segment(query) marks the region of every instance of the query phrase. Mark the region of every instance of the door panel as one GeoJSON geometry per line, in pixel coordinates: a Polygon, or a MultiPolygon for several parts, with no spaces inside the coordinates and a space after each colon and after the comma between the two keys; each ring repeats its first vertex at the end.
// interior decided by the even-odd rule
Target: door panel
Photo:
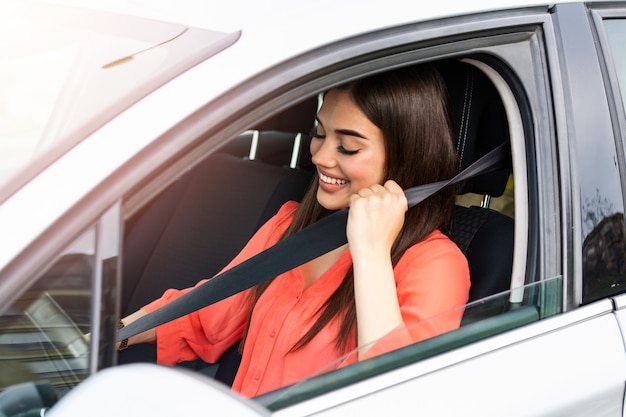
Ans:
{"type": "MultiPolygon", "coordinates": [[[[459,362],[446,367],[436,366],[432,372],[330,409],[315,415],[356,415],[367,412],[372,414],[389,412],[391,403],[395,414],[401,410],[408,415],[537,416],[622,416],[626,360],[620,330],[608,299],[570,313],[552,318],[449,353],[445,356],[462,358],[459,362]],[[490,346],[496,346],[505,342],[491,351],[490,346]]],[[[430,361],[424,361],[417,366],[428,369],[430,361]]]]}

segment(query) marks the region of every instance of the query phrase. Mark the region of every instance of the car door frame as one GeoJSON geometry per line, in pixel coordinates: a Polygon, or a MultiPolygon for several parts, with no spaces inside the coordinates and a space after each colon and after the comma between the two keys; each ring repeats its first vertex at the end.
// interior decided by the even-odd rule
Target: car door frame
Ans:
{"type": "MultiPolygon", "coordinates": [[[[504,409],[511,415],[545,415],[549,411],[582,416],[602,410],[609,415],[622,415],[626,359],[620,329],[615,318],[613,301],[605,298],[582,308],[582,281],[580,196],[576,175],[579,165],[571,139],[590,128],[575,122],[581,112],[590,110],[574,101],[574,97],[580,99],[581,77],[594,77],[594,83],[603,82],[599,65],[585,6],[581,4],[557,5],[534,23],[541,25],[542,40],[535,51],[537,62],[546,62],[546,67],[534,67],[532,76],[517,73],[517,79],[523,82],[534,108],[535,153],[537,173],[529,169],[529,176],[536,175],[534,196],[540,209],[529,222],[541,225],[540,239],[534,242],[542,246],[537,263],[529,261],[527,272],[536,267],[538,276],[546,277],[553,272],[564,276],[563,314],[489,339],[414,365],[412,371],[406,367],[278,411],[275,415],[344,415],[348,413],[384,411],[389,403],[404,409],[427,413],[479,415],[500,415],[504,409]],[[477,386],[462,380],[469,375],[491,370],[496,357],[504,357],[490,382],[477,386]],[[525,358],[529,351],[551,358],[535,367],[525,358]],[[536,403],[511,408],[521,393],[536,403]],[[548,375],[541,381],[528,382],[541,371],[548,375]],[[480,397],[481,393],[489,395],[491,402],[471,400],[480,397]],[[594,364],[590,367],[579,358],[594,357],[594,364]],[[499,381],[506,380],[509,375],[511,384],[502,389],[499,381]],[[555,355],[554,346],[567,346],[555,355]],[[445,401],[451,391],[455,401],[445,401]]],[[[605,136],[613,138],[604,88],[594,90],[589,102],[598,103],[605,136]]]]}

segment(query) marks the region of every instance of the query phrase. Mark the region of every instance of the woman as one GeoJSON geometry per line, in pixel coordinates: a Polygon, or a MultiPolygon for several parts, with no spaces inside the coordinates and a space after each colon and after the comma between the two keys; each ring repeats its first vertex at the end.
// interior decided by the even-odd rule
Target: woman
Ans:
{"type": "MultiPolygon", "coordinates": [[[[437,72],[429,65],[396,70],[355,81],[328,91],[316,118],[317,124],[311,142],[312,162],[317,166],[317,177],[301,203],[288,202],[254,236],[226,270],[318,220],[334,210],[350,207],[346,231],[349,243],[255,288],[238,294],[194,313],[131,338],[129,344],[156,340],[158,361],[167,365],[200,358],[207,362],[215,362],[225,350],[242,338],[242,361],[232,388],[249,398],[296,382],[331,363],[341,366],[411,344],[458,327],[469,290],[469,273],[466,260],[457,247],[441,231],[449,220],[456,193],[455,187],[446,188],[408,211],[403,189],[453,177],[459,165],[454,149],[443,84],[437,72]]],[[[122,321],[127,324],[189,291],[169,290],[160,298],[122,321]]]]}

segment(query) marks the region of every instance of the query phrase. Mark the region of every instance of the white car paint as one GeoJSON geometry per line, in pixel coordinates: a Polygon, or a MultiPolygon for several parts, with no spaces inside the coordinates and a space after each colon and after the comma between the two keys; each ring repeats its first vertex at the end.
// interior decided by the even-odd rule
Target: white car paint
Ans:
{"type": "MultiPolygon", "coordinates": [[[[250,6],[257,18],[242,23],[242,37],[235,45],[188,71],[157,90],[87,138],[0,206],[0,229],[5,237],[0,240],[0,272],[34,246],[43,231],[49,233],[45,249],[51,253],[76,237],[78,232],[52,229],[55,223],[88,197],[94,207],[107,207],[115,202],[125,189],[121,183],[97,195],[91,193],[95,185],[109,181],[111,175],[121,168],[140,171],[143,167],[126,165],[128,160],[207,103],[254,75],[304,51],[365,31],[438,16],[459,13],[462,7],[493,7],[493,2],[461,4],[458,10],[445,8],[436,1],[420,7],[419,14],[396,13],[406,2],[385,2],[385,10],[368,14],[361,19],[354,15],[354,4],[327,2],[302,5],[310,11],[297,10],[296,17],[285,18],[291,7],[287,6],[270,19],[260,13],[259,6],[250,6]],[[302,21],[301,14],[318,17],[318,22],[302,21]],[[276,18],[280,24],[269,23],[276,18]]],[[[597,415],[598,398],[611,398],[614,405],[622,400],[626,362],[611,302],[605,301],[504,334],[328,394],[277,412],[279,416],[324,415],[348,415],[387,411],[390,404],[410,414],[417,410],[424,415],[552,415],[557,412],[573,416],[597,415]],[[539,378],[519,359],[529,356],[535,361],[549,364],[553,374],[548,378],[539,378]],[[514,392],[506,382],[510,377],[523,380],[529,391],[514,392]],[[476,395],[484,395],[493,400],[490,404],[472,402],[476,395]],[[592,351],[597,361],[579,361],[592,351]],[[468,375],[485,375],[490,378],[471,380],[468,375]],[[563,409],[573,397],[580,401],[563,409]],[[581,341],[580,331],[588,337],[581,341]],[[420,397],[422,391],[430,395],[420,397]]],[[[267,415],[266,411],[201,378],[148,365],[135,367],[121,367],[101,372],[74,390],[48,415],[63,416],[83,415],[88,408],[91,415],[141,414],[147,410],[132,404],[150,403],[150,415],[173,415],[164,403],[173,398],[193,398],[175,412],[183,415],[206,410],[207,403],[238,415],[267,415]],[[94,394],[115,385],[120,393],[132,391],[133,386],[142,386],[136,395],[117,402],[94,394]],[[85,408],[92,405],[99,399],[103,407],[85,408]]],[[[76,225],[85,224],[100,213],[87,212],[69,222],[76,225]]],[[[171,145],[160,150],[163,155],[177,150],[171,145]]],[[[604,415],[620,415],[621,411],[614,407],[604,415]]],[[[0,292],[12,290],[0,282],[0,292]]]]}
{"type": "Polygon", "coordinates": [[[50,417],[67,417],[87,414],[94,417],[125,415],[132,416],[182,416],[207,415],[249,417],[270,415],[268,411],[252,401],[243,399],[218,382],[195,373],[147,364],[134,364],[104,370],[99,373],[97,378],[89,379],[66,395],[68,400],[60,403],[44,414],[50,417]]]}
{"type": "Polygon", "coordinates": [[[530,7],[538,5],[555,4],[563,0],[547,2],[538,0],[521,1],[517,0],[481,0],[469,2],[415,2],[408,0],[393,0],[389,1],[373,0],[356,1],[352,0],[320,0],[312,2],[285,0],[272,0],[260,2],[255,0],[235,0],[227,2],[219,1],[177,0],[44,0],[49,3],[69,5],[142,17],[214,30],[229,32],[241,29],[267,30],[271,31],[272,27],[284,33],[297,33],[299,38],[304,30],[312,32],[346,30],[356,33],[360,30],[365,30],[419,20],[427,20],[449,16],[516,7],[530,7]]]}

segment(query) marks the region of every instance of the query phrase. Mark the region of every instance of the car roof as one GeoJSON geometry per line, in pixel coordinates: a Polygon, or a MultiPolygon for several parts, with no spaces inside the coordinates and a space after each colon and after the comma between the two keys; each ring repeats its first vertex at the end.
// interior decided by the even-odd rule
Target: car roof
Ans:
{"type": "MultiPolygon", "coordinates": [[[[179,0],[94,0],[87,2],[80,0],[46,0],[47,2],[85,7],[132,15],[221,31],[232,31],[257,27],[268,29],[275,27],[272,23],[280,23],[291,27],[290,21],[303,30],[319,31],[316,25],[324,25],[323,20],[314,21],[321,16],[330,20],[339,17],[344,21],[343,27],[353,30],[358,27],[372,28],[411,22],[487,11],[539,6],[550,6],[564,1],[520,0],[480,0],[469,2],[416,2],[405,0],[364,0],[360,1],[338,0],[320,0],[313,2],[306,2],[287,0],[272,0],[261,2],[254,0],[211,1],[179,0]]],[[[323,31],[332,31],[338,28],[325,26],[323,31]]]]}
{"type": "MultiPolygon", "coordinates": [[[[239,0],[227,2],[209,2],[161,0],[154,1],[140,0],[90,0],[40,0],[44,3],[79,7],[117,13],[171,23],[195,29],[199,28],[225,34],[236,34],[237,42],[233,50],[218,54],[216,62],[227,70],[218,72],[221,86],[232,86],[279,63],[334,42],[379,30],[438,19],[460,16],[471,21],[470,15],[477,13],[514,8],[538,7],[543,11],[554,3],[532,0],[478,0],[474,2],[428,2],[421,4],[404,0],[365,0],[357,3],[345,0],[320,0],[313,2],[296,2],[288,0],[274,0],[263,2],[252,0],[239,0]]],[[[19,181],[4,190],[0,180],[0,202],[11,194],[25,181],[19,181]]],[[[40,163],[31,171],[34,173],[44,167],[46,163],[40,163]]],[[[19,175],[25,179],[33,175],[19,175]]]]}

